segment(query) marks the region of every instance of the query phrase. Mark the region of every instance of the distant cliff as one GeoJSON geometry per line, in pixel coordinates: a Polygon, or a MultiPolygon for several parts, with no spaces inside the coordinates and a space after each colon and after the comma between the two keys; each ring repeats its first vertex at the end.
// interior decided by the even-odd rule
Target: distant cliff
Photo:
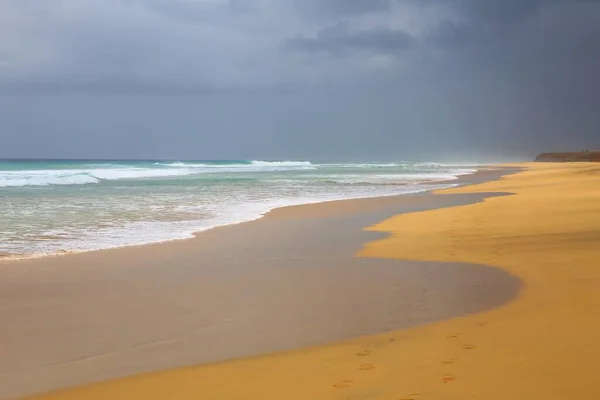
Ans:
{"type": "Polygon", "coordinates": [[[600,151],[584,151],[580,152],[551,153],[543,153],[538,156],[535,161],[538,162],[600,162],[600,151]]]}

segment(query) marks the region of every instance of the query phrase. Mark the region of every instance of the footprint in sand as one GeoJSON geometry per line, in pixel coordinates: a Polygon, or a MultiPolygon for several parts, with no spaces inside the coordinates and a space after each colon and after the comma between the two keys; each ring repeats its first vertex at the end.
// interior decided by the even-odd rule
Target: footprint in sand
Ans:
{"type": "Polygon", "coordinates": [[[486,326],[490,323],[486,321],[485,322],[481,322],[477,324],[477,326],[482,327],[486,326]]]}
{"type": "Polygon", "coordinates": [[[375,366],[372,364],[363,364],[359,366],[359,369],[365,371],[371,370],[375,369],[375,366]]]}
{"type": "Polygon", "coordinates": [[[463,334],[461,333],[454,333],[456,334],[452,334],[446,335],[446,339],[453,339],[457,338],[461,335],[463,334]]]}
{"type": "Polygon", "coordinates": [[[349,388],[351,385],[352,387],[353,381],[351,380],[344,380],[333,385],[334,388],[339,389],[349,388]]]}
{"type": "Polygon", "coordinates": [[[441,363],[445,365],[450,365],[455,363],[458,359],[456,358],[450,358],[452,359],[443,360],[441,363]]]}
{"type": "Polygon", "coordinates": [[[362,351],[358,353],[356,353],[357,356],[361,356],[361,357],[370,355],[374,352],[371,350],[367,350],[369,349],[362,351]]]}
{"type": "Polygon", "coordinates": [[[422,394],[415,393],[414,394],[410,394],[405,397],[400,398],[397,400],[418,400],[418,399],[421,395],[422,394]]]}
{"type": "Polygon", "coordinates": [[[444,383],[448,383],[456,380],[456,377],[454,375],[450,374],[445,374],[442,378],[442,379],[444,383]]]}
{"type": "Polygon", "coordinates": [[[472,350],[476,348],[476,346],[468,344],[464,344],[462,347],[462,349],[467,350],[472,350]]]}

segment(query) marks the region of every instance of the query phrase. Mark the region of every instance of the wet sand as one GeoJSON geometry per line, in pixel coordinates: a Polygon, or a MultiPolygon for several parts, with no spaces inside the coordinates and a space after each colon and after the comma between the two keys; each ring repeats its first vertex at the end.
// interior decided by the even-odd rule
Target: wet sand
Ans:
{"type": "MultiPolygon", "coordinates": [[[[55,393],[39,398],[44,400],[71,399],[286,399],[290,400],[321,399],[444,400],[487,399],[495,400],[566,399],[599,399],[600,383],[597,375],[600,353],[600,168],[599,164],[577,163],[573,164],[529,164],[526,171],[484,184],[443,191],[440,198],[468,193],[509,192],[514,195],[488,198],[480,203],[399,215],[373,226],[371,231],[392,235],[368,244],[359,254],[366,257],[446,262],[464,262],[495,266],[522,279],[524,286],[516,300],[488,311],[378,335],[373,335],[329,345],[267,356],[143,375],[55,393]]],[[[442,265],[456,271],[454,263],[442,265]]]]}
{"type": "MultiPolygon", "coordinates": [[[[364,232],[364,228],[396,214],[479,202],[492,194],[462,194],[444,196],[418,195],[334,202],[278,209],[259,220],[204,232],[190,240],[47,258],[0,263],[0,318],[3,327],[0,331],[0,398],[10,398],[145,372],[218,361],[310,346],[371,334],[391,331],[490,309],[510,301],[519,290],[520,282],[509,274],[493,268],[474,265],[395,260],[355,256],[365,242],[385,237],[385,233],[364,232]]],[[[461,180],[464,184],[500,176],[505,171],[487,171],[461,180]]],[[[100,398],[131,398],[131,391],[120,394],[102,394],[100,398]]],[[[91,398],[95,395],[75,394],[76,398],[91,398]]],[[[165,393],[161,398],[175,398],[165,393]]]]}

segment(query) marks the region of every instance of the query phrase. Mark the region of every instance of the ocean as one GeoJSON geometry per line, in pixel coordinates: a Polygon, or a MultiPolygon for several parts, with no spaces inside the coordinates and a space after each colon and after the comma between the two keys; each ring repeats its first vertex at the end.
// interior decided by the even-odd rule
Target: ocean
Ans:
{"type": "Polygon", "coordinates": [[[0,160],[0,259],[24,258],[103,249],[189,238],[196,232],[219,226],[238,223],[259,218],[274,208],[335,200],[398,195],[454,186],[453,182],[458,176],[475,172],[475,164],[443,164],[430,162],[360,163],[321,163],[305,161],[161,161],[0,160]]]}

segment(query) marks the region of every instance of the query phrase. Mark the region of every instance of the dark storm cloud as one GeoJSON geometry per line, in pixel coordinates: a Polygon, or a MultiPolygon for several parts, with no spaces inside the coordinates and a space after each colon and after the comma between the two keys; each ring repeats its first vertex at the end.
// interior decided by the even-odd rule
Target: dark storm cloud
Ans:
{"type": "MultiPolygon", "coordinates": [[[[592,8],[592,14],[596,13],[595,7],[600,4],[600,0],[506,0],[502,1],[460,0],[423,0],[422,4],[430,4],[443,5],[449,10],[454,10],[455,19],[443,20],[430,32],[429,37],[433,44],[442,46],[447,45],[451,47],[462,46],[475,43],[484,43],[501,38],[505,35],[509,35],[520,29],[522,25],[533,22],[549,9],[560,9],[567,12],[592,8]]],[[[560,29],[558,19],[556,28],[560,29]]]]}
{"type": "Polygon", "coordinates": [[[446,20],[439,23],[439,25],[430,33],[426,39],[432,45],[442,48],[460,48],[475,43],[479,43],[490,39],[490,34],[475,24],[467,23],[457,23],[453,21],[446,20]]]}
{"type": "Polygon", "coordinates": [[[318,32],[317,36],[313,38],[301,36],[287,39],[284,46],[290,49],[313,52],[324,52],[337,55],[346,53],[355,50],[363,51],[393,53],[403,51],[409,49],[414,42],[414,38],[409,34],[401,30],[381,29],[352,32],[343,24],[339,24],[335,26],[326,28],[318,32]]]}
{"type": "Polygon", "coordinates": [[[554,3],[562,0],[504,0],[500,1],[462,0],[449,0],[448,3],[452,4],[456,7],[458,11],[463,13],[474,19],[486,21],[491,23],[502,24],[506,23],[510,24],[536,12],[540,7],[547,4],[554,3]]]}
{"type": "Polygon", "coordinates": [[[600,146],[600,0],[580,0],[2,0],[0,4],[0,157],[23,155],[110,157],[117,148],[120,156],[209,158],[356,157],[369,153],[370,158],[451,153],[527,154],[545,150],[600,146]],[[226,143],[236,143],[234,155],[226,143]]]}
{"type": "Polygon", "coordinates": [[[448,19],[440,21],[437,26],[432,29],[427,38],[431,44],[442,47],[456,48],[472,44],[483,43],[499,39],[524,21],[533,16],[543,7],[563,1],[572,1],[570,0],[510,0],[498,1],[464,0],[423,0],[427,4],[443,4],[448,9],[454,11],[453,19],[448,19]]]}

